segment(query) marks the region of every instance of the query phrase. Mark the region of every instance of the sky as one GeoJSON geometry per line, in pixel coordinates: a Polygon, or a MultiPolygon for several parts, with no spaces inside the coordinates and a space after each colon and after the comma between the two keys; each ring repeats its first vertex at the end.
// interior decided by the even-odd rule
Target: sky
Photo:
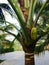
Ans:
{"type": "Polygon", "coordinates": [[[8,1],[6,0],[0,0],[0,3],[8,3],[8,1]]]}
{"type": "MultiPolygon", "coordinates": [[[[10,16],[10,14],[4,11],[3,11],[5,15],[5,17],[7,21],[13,23],[18,25],[16,26],[19,26],[18,21],[10,16]],[[16,24],[16,22],[17,22],[17,23],[16,24]]],[[[0,3],[5,3],[9,4],[7,0],[0,0],[0,3]]]]}
{"type": "MultiPolygon", "coordinates": [[[[20,28],[18,21],[14,18],[12,18],[10,14],[7,12],[3,10],[3,12],[5,15],[5,17],[6,21],[7,21],[13,24],[19,28],[20,28]]],[[[12,36],[8,36],[5,38],[12,41],[14,37],[12,36]]],[[[0,0],[0,3],[5,3],[9,4],[7,0],[0,0]]],[[[16,29],[15,28],[12,32],[17,35],[18,33],[16,29]]]]}

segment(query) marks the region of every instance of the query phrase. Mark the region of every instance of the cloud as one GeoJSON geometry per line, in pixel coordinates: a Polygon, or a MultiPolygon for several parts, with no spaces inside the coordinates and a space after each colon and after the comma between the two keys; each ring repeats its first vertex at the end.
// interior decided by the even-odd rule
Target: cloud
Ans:
{"type": "Polygon", "coordinates": [[[0,3],[8,3],[8,1],[6,0],[0,0],[0,3]]]}

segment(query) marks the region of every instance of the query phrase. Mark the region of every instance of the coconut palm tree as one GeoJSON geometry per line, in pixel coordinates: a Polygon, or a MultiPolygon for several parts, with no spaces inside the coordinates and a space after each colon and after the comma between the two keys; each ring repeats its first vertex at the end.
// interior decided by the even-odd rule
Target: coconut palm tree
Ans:
{"type": "Polygon", "coordinates": [[[48,44],[49,42],[49,10],[48,5],[49,7],[49,1],[47,0],[41,4],[42,1],[38,0],[40,1],[34,0],[20,0],[22,1],[18,0],[17,1],[15,0],[8,0],[8,1],[10,4],[12,8],[12,9],[8,6],[10,5],[4,4],[5,3],[0,4],[0,8],[2,8],[1,11],[3,9],[9,12],[11,16],[12,16],[16,19],[17,19],[20,25],[21,29],[20,30],[17,28],[18,27],[13,24],[5,20],[5,19],[3,16],[1,19],[0,17],[0,22],[4,22],[5,24],[5,26],[1,27],[0,26],[0,30],[1,30],[8,33],[9,34],[10,34],[15,37],[14,40],[16,39],[20,42],[22,46],[24,51],[25,51],[26,59],[26,65],[34,65],[34,53],[35,49],[39,49],[37,50],[40,51],[44,49],[44,46],[48,44]],[[8,26],[6,23],[7,23],[12,26],[18,31],[18,35],[16,35],[9,31],[8,26]],[[43,39],[45,41],[41,43],[39,41],[43,39]],[[35,14],[35,18],[34,20],[34,16],[35,14]],[[3,20],[2,18],[3,18],[4,18],[3,20]]]}

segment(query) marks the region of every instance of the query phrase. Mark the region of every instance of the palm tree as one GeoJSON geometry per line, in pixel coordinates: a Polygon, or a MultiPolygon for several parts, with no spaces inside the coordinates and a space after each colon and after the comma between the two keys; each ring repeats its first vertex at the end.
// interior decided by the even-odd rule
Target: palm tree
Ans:
{"type": "Polygon", "coordinates": [[[43,3],[41,4],[42,1],[32,0],[20,0],[22,1],[18,0],[17,1],[15,0],[8,0],[8,1],[13,9],[13,10],[6,4],[0,4],[0,7],[4,9],[10,13],[11,15],[12,16],[17,19],[21,27],[20,31],[17,27],[18,26],[13,25],[13,24],[8,22],[4,19],[1,19],[5,17],[0,18],[0,22],[4,22],[5,24],[5,26],[1,27],[0,26],[0,30],[4,31],[10,34],[15,37],[14,41],[16,39],[20,42],[22,46],[24,51],[25,51],[26,57],[26,65],[34,65],[34,54],[35,48],[39,50],[37,51],[40,51],[44,49],[44,46],[48,44],[49,42],[49,10],[48,5],[49,7],[49,1],[47,0],[43,3]],[[16,35],[11,32],[9,32],[8,28],[7,30],[8,26],[6,23],[7,23],[12,26],[18,31],[18,35],[16,35]],[[44,42],[40,43],[39,41],[41,40],[44,39],[44,42]],[[36,15],[35,21],[34,19],[34,15],[36,15]]]}
{"type": "Polygon", "coordinates": [[[24,4],[25,0],[18,0],[18,1],[20,5],[20,7],[22,11],[26,21],[27,23],[27,20],[29,12],[29,7],[28,9],[29,4],[29,0],[28,0],[28,4],[25,8],[25,2],[24,4]]]}

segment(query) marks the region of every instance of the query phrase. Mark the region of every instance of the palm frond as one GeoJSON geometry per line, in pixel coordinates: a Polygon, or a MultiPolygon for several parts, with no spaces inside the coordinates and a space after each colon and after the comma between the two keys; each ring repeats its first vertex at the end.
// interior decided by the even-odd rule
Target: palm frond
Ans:
{"type": "Polygon", "coordinates": [[[0,3],[0,8],[4,9],[9,12],[12,17],[13,15],[13,11],[11,7],[7,4],[3,3],[0,3]]]}
{"type": "Polygon", "coordinates": [[[29,6],[29,0],[25,0],[24,2],[25,4],[25,8],[28,8],[29,6]]]}
{"type": "Polygon", "coordinates": [[[32,20],[34,13],[34,9],[33,8],[34,4],[34,0],[31,0],[31,2],[29,12],[28,20],[27,25],[30,27],[32,27],[32,20]]]}
{"type": "Polygon", "coordinates": [[[14,0],[10,2],[13,2],[13,4],[15,8],[19,13],[19,14],[25,23],[25,19],[22,12],[20,7],[18,3],[18,1],[14,0]]]}
{"type": "Polygon", "coordinates": [[[42,30],[42,33],[37,37],[36,42],[42,37],[48,34],[48,31],[44,32],[42,30]]]}
{"type": "Polygon", "coordinates": [[[16,6],[16,2],[15,4],[16,1],[14,0],[15,2],[13,3],[11,0],[8,0],[15,12],[19,20],[20,25],[22,29],[25,39],[28,44],[30,44],[30,41],[28,40],[30,40],[25,26],[24,20],[21,16],[20,8],[17,4],[16,6]],[[19,7],[19,8],[18,9],[18,7],[19,7]]]}
{"type": "MultiPolygon", "coordinates": [[[[0,7],[0,19],[5,20],[5,19],[2,9],[0,7]]],[[[3,21],[1,22],[0,20],[0,23],[5,23],[3,21]]]]}
{"type": "Polygon", "coordinates": [[[45,46],[49,44],[49,35],[48,33],[46,40],[45,38],[45,42],[42,43],[42,42],[38,44],[37,45],[35,48],[35,52],[39,52],[38,53],[43,51],[45,46]]]}
{"type": "Polygon", "coordinates": [[[20,34],[20,30],[17,28],[18,27],[13,24],[5,20],[0,19],[1,22],[4,22],[10,24],[2,27],[0,27],[1,28],[3,29],[4,27],[4,29],[10,26],[13,26],[20,34]]]}
{"type": "Polygon", "coordinates": [[[2,31],[7,32],[7,33],[12,35],[13,36],[20,42],[20,40],[18,36],[6,30],[2,29],[0,29],[2,31]]]}
{"type": "Polygon", "coordinates": [[[43,11],[46,6],[48,0],[46,0],[46,1],[42,6],[39,11],[36,18],[36,22],[35,25],[36,25],[39,18],[39,17],[43,11]]]}

